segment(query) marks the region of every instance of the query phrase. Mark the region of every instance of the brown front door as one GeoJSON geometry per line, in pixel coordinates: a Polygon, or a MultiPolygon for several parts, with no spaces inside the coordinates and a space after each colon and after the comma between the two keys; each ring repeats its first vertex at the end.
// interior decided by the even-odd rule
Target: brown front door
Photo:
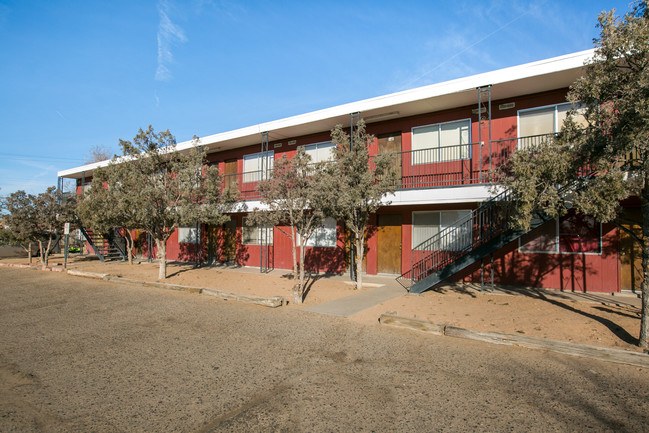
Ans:
{"type": "Polygon", "coordinates": [[[232,183],[236,182],[237,164],[237,159],[233,160],[225,161],[224,180],[224,185],[227,189],[232,183]]]}
{"type": "Polygon", "coordinates": [[[232,219],[224,224],[222,233],[223,235],[222,252],[223,262],[235,262],[236,258],[236,219],[232,219]]]}
{"type": "Polygon", "coordinates": [[[210,263],[215,263],[218,259],[218,226],[211,225],[207,225],[206,229],[207,247],[207,261],[210,263]]]}
{"type": "Polygon", "coordinates": [[[401,163],[402,161],[400,152],[402,151],[401,144],[401,132],[394,133],[386,134],[378,136],[377,140],[378,142],[378,155],[384,154],[395,153],[395,159],[393,165],[394,168],[397,173],[397,176],[400,180],[402,175],[401,168],[401,163]]]}
{"type": "MultiPolygon", "coordinates": [[[[642,266],[642,251],[639,242],[635,241],[632,236],[620,229],[620,267],[621,277],[620,275],[621,290],[630,290],[639,293],[641,284],[643,279],[642,266]]],[[[642,217],[640,209],[625,209],[623,215],[625,220],[638,223],[625,222],[623,226],[631,231],[638,236],[642,237],[642,217]]]]}
{"type": "Polygon", "coordinates": [[[381,214],[377,216],[377,241],[378,245],[377,258],[377,273],[401,274],[401,214],[381,214]]]}

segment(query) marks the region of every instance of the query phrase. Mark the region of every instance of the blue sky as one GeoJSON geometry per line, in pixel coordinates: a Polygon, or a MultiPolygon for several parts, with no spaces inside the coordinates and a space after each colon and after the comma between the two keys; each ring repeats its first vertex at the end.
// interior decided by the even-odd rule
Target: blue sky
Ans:
{"type": "Polygon", "coordinates": [[[601,11],[616,8],[620,14],[631,9],[628,1],[421,1],[274,1],[160,0],[60,1],[0,0],[0,196],[22,189],[35,194],[57,183],[56,171],[82,165],[93,147],[100,145],[117,154],[119,138],[131,139],[139,128],[152,124],[156,130],[170,129],[180,143],[195,135],[203,136],[406,89],[592,48],[592,38],[597,37],[596,18],[601,11]]]}

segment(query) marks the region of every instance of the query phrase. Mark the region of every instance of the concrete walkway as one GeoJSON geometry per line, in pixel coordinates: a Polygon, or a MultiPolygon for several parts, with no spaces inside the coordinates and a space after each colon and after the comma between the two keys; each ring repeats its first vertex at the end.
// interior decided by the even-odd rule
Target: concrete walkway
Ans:
{"type": "Polygon", "coordinates": [[[407,291],[392,278],[379,278],[368,284],[379,284],[378,287],[353,295],[310,307],[304,310],[307,311],[336,316],[348,317],[387,301],[407,294],[407,291]],[[378,281],[384,282],[384,284],[378,283],[378,281]]]}

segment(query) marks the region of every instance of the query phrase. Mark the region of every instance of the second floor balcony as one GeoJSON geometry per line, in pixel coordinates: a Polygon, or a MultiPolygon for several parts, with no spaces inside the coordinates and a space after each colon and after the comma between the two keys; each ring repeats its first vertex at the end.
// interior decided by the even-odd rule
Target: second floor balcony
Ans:
{"type": "MultiPolygon", "coordinates": [[[[483,142],[405,151],[391,153],[398,176],[396,188],[401,190],[408,189],[418,189],[439,188],[491,183],[491,172],[506,162],[514,150],[539,145],[552,135],[537,135],[533,136],[487,141],[483,142]]],[[[270,175],[270,170],[263,172],[259,170],[240,173],[224,174],[224,183],[226,187],[236,182],[241,200],[256,200],[262,197],[257,188],[259,181],[270,175]]]]}

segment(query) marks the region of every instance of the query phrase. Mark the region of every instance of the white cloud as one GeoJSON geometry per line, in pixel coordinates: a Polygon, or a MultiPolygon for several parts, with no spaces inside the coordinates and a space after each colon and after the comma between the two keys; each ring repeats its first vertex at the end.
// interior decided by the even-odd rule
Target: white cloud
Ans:
{"type": "Polygon", "coordinates": [[[156,81],[168,81],[172,79],[172,74],[169,68],[173,60],[172,47],[176,44],[186,42],[187,38],[184,33],[183,29],[179,26],[173,23],[169,17],[170,7],[169,1],[161,0],[158,4],[158,10],[160,18],[157,35],[158,49],[158,63],[155,76],[156,81]]]}

